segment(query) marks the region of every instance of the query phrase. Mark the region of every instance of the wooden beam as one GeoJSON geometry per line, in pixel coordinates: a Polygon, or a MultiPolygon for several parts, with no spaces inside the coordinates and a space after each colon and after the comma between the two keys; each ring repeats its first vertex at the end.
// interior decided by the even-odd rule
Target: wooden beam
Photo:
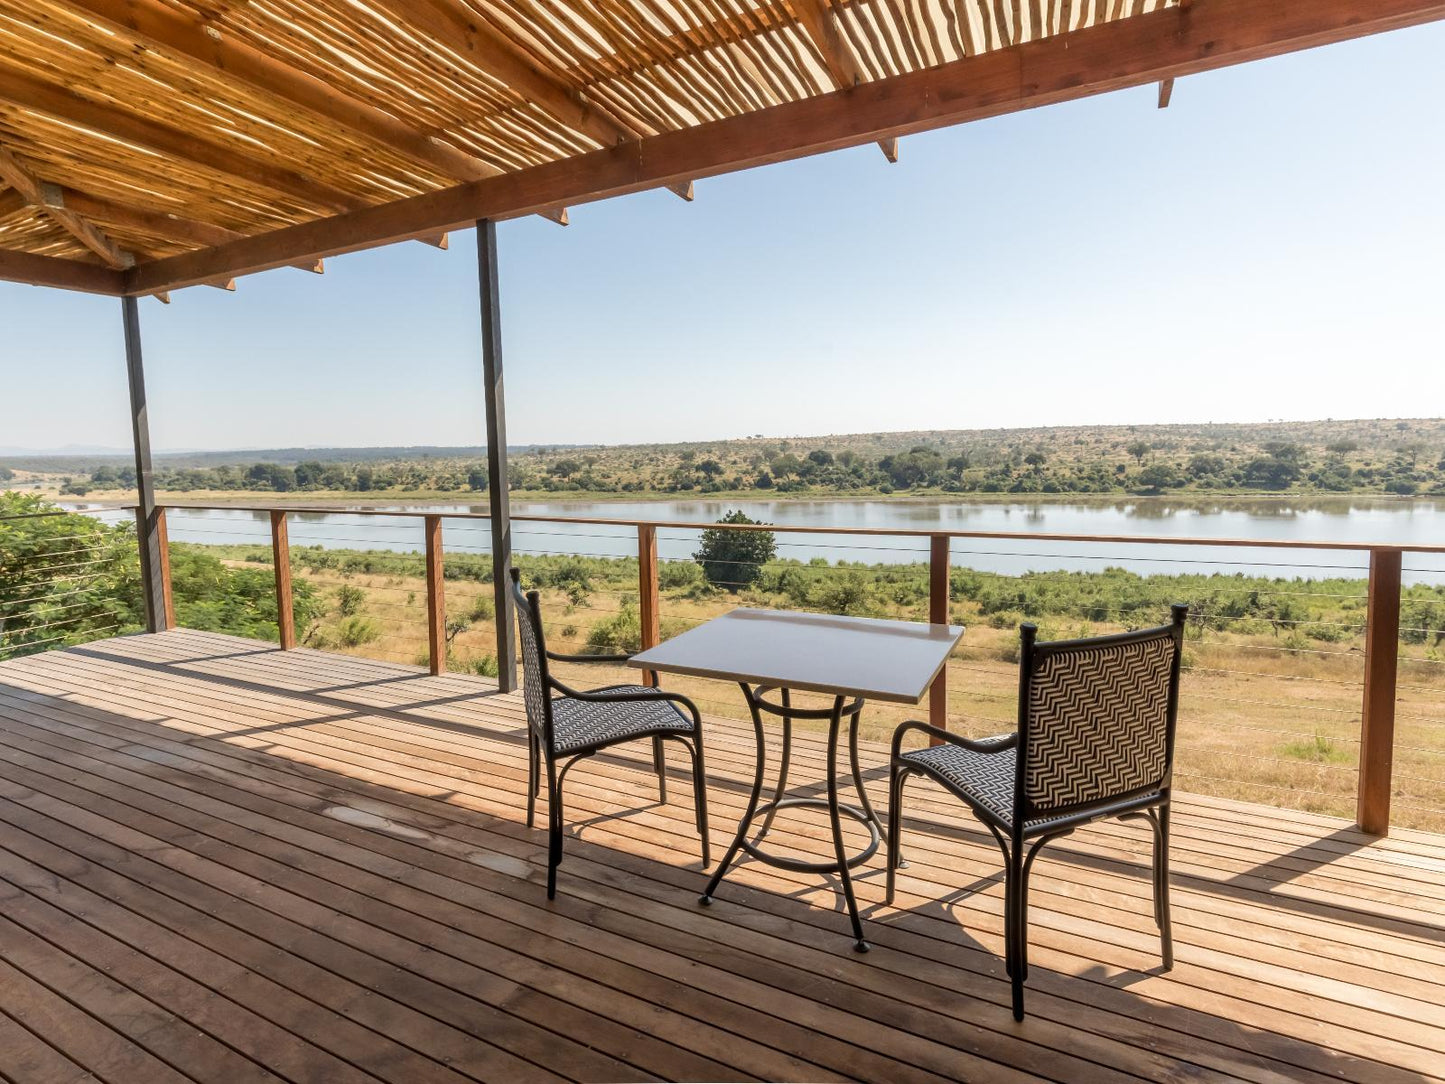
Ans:
{"type": "Polygon", "coordinates": [[[375,0],[377,7],[388,12],[395,21],[461,57],[567,127],[607,147],[635,139],[639,134],[593,103],[527,56],[515,43],[481,20],[476,13],[453,0],[375,0]]]}
{"type": "Polygon", "coordinates": [[[29,202],[17,191],[11,188],[0,185],[0,218],[6,217],[30,206],[29,202]]]}
{"type": "Polygon", "coordinates": [[[1363,831],[1377,836],[1389,833],[1397,692],[1399,636],[1401,613],[1402,552],[1397,549],[1372,549],[1370,555],[1366,620],[1365,676],[1363,694],[1357,801],[1357,823],[1363,831]]]}
{"type": "Polygon", "coordinates": [[[498,168],[446,143],[435,140],[387,112],[342,91],[328,81],[311,76],[251,46],[212,23],[193,18],[151,0],[64,0],[66,5],[145,44],[188,59],[222,74],[227,80],[246,85],[342,127],[446,176],[461,180],[475,180],[502,172],[498,168]]]}
{"type": "Polygon", "coordinates": [[[287,513],[284,509],[272,509],[270,514],[273,554],[273,567],[278,626],[278,643],[282,650],[292,650],[296,645],[293,591],[287,513]]]}
{"type": "MultiPolygon", "coordinates": [[[[468,61],[562,125],[607,147],[635,141],[649,134],[630,125],[594,103],[556,73],[528,55],[508,37],[494,29],[469,8],[453,0],[376,0],[377,5],[406,27],[421,34],[468,61]]],[[[562,226],[567,224],[565,209],[547,214],[562,226]]]]}
{"type": "Polygon", "coordinates": [[[37,207],[49,218],[102,260],[108,266],[117,270],[125,270],[135,265],[135,258],[131,253],[123,251],[102,231],[73,210],[55,205],[47,199],[47,185],[36,176],[5,147],[0,146],[0,177],[33,206],[37,207]]]}
{"type": "Polygon", "coordinates": [[[973,56],[936,67],[693,127],[661,133],[627,147],[595,152],[238,241],[210,250],[141,264],[128,273],[127,289],[141,293],[377,245],[432,230],[461,228],[476,216],[495,220],[595,200],[1084,97],[1445,18],[1445,0],[1378,0],[1366,10],[1355,0],[1318,0],[1308,5],[1261,4],[1253,0],[1197,0],[1189,9],[1168,8],[973,56]]]}
{"type": "Polygon", "coordinates": [[[447,649],[442,516],[435,514],[424,517],[425,545],[425,571],[427,598],[427,616],[429,655],[429,671],[433,676],[445,673],[447,664],[447,649]]]}
{"type": "MultiPolygon", "coordinates": [[[[46,185],[47,206],[68,208],[88,218],[97,219],[114,227],[133,230],[168,240],[211,247],[242,238],[246,234],[209,223],[172,214],[123,205],[63,186],[46,185]]],[[[316,274],[325,272],[321,260],[295,261],[290,266],[316,274]]]]}
{"type": "Polygon", "coordinates": [[[690,180],[684,183],[667,185],[668,189],[687,202],[693,202],[695,193],[694,190],[694,183],[690,180]]]}
{"type": "MultiPolygon", "coordinates": [[[[823,0],[788,0],[797,20],[822,58],[825,68],[836,90],[846,90],[864,81],[862,69],[851,49],[840,32],[835,17],[823,0]]],[[[897,163],[897,139],[879,140],[880,148],[888,161],[897,163]]]]}
{"type": "Polygon", "coordinates": [[[48,84],[14,68],[0,67],[0,99],[107,136],[142,146],[166,156],[190,162],[286,194],[305,203],[333,210],[356,210],[366,205],[364,200],[284,166],[280,166],[202,137],[148,120],[140,114],[121,110],[86,98],[71,87],[48,84]]]}
{"type": "Polygon", "coordinates": [[[118,296],[124,293],[125,273],[97,264],[0,248],[0,280],[107,295],[118,296]]]}
{"type": "Polygon", "coordinates": [[[1164,109],[1169,106],[1175,81],[1173,76],[1160,81],[1158,88],[1158,109],[1164,109]]]}

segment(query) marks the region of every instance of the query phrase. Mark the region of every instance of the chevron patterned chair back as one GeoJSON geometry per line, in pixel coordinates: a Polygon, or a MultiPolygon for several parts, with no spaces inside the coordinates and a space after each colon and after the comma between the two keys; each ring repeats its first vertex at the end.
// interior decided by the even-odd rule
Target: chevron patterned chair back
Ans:
{"type": "Polygon", "coordinates": [[[1173,691],[1178,643],[1172,624],[1138,633],[1034,645],[1024,679],[1021,716],[1018,795],[1024,820],[1057,815],[1102,802],[1132,797],[1168,785],[1172,755],[1173,691]]]}
{"type": "Polygon", "coordinates": [[[529,771],[526,821],[531,828],[545,769],[549,822],[548,899],[555,897],[557,868],[562,858],[562,786],[567,772],[575,763],[613,745],[637,739],[651,739],[661,802],[667,801],[664,741],[675,741],[687,748],[692,761],[695,811],[704,868],[709,864],[704,755],[700,714],[694,703],[684,696],[641,685],[620,685],[588,690],[572,689],[550,673],[549,662],[626,664],[628,654],[559,654],[547,650],[537,591],[523,592],[518,569],[510,570],[510,593],[517,615],[523,667],[523,696],[528,723],[529,771]]]}
{"type": "Polygon", "coordinates": [[[529,596],[522,591],[519,576],[514,572],[510,588],[517,616],[523,667],[523,696],[529,727],[538,740],[550,744],[552,737],[552,722],[549,689],[549,675],[540,614],[536,594],[529,596]]]}
{"type": "Polygon", "coordinates": [[[1022,626],[1017,732],[977,741],[923,722],[906,722],[896,729],[892,744],[886,900],[893,901],[896,870],[902,867],[901,828],[903,786],[912,774],[928,777],[965,802],[998,842],[1004,858],[1006,967],[1012,984],[1014,1018],[1023,1020],[1023,985],[1027,975],[1027,880],[1039,848],[1089,822],[1109,817],[1147,820],[1153,835],[1153,902],[1166,970],[1173,966],[1169,908],[1168,849],[1171,782],[1186,606],[1174,605],[1169,625],[1126,633],[1070,641],[1036,642],[1036,626],[1022,626]],[[929,746],[904,751],[903,738],[919,731],[934,739],[929,746]]]}

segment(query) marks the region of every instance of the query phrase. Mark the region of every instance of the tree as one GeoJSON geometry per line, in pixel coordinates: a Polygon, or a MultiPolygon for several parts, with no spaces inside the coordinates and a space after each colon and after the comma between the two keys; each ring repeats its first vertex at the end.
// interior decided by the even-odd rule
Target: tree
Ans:
{"type": "MultiPolygon", "coordinates": [[[[769,531],[711,528],[703,531],[699,548],[692,557],[702,566],[704,575],[710,584],[722,587],[733,593],[756,582],[761,577],[763,565],[774,558],[776,551],[775,535],[769,531]]],[[[716,522],[723,524],[750,526],[758,523],[739,510],[724,515],[716,522]]]]}
{"type": "Polygon", "coordinates": [[[1138,464],[1142,466],[1144,458],[1149,454],[1151,447],[1149,443],[1141,440],[1130,443],[1126,449],[1129,454],[1135,457],[1138,464]]]}

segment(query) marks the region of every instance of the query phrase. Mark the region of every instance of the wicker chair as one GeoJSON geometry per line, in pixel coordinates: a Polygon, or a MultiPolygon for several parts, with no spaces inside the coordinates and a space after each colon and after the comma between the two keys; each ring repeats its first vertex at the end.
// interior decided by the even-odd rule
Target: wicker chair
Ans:
{"type": "Polygon", "coordinates": [[[1027,878],[1038,849],[1083,824],[1107,817],[1148,819],[1154,834],[1153,907],[1161,935],[1164,969],[1173,967],[1168,878],[1169,808],[1181,656],[1187,606],[1174,605],[1170,625],[1116,635],[1036,644],[1036,626],[1023,624],[1017,733],[975,741],[920,722],[905,722],[895,732],[892,745],[888,839],[887,901],[893,902],[895,870],[901,867],[901,804],[904,782],[914,773],[932,778],[968,805],[999,842],[1006,868],[1006,956],[1015,1019],[1023,1020],[1023,985],[1027,977],[1027,878]],[[924,731],[941,743],[905,753],[901,740],[912,731],[924,731]]]}
{"type": "Polygon", "coordinates": [[[537,591],[523,593],[518,570],[512,569],[511,593],[518,617],[522,649],[524,698],[529,726],[529,772],[527,822],[532,827],[541,779],[540,762],[545,756],[549,821],[548,899],[556,898],[556,870],[562,859],[562,785],[568,770],[578,761],[621,742],[651,738],[661,801],[667,801],[664,741],[675,740],[687,748],[692,757],[696,826],[700,835],[703,868],[710,864],[707,821],[703,740],[699,713],[692,701],[682,695],[640,685],[621,685],[585,691],[574,690],[549,674],[548,661],[588,663],[620,663],[631,657],[625,654],[563,655],[546,650],[537,591]]]}

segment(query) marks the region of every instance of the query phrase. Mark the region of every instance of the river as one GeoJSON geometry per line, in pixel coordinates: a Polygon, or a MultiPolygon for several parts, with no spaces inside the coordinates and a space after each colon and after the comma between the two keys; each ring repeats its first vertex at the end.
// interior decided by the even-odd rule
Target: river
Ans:
{"type": "MultiPolygon", "coordinates": [[[[917,500],[589,501],[516,502],[513,514],[650,520],[661,522],[709,522],[738,507],[755,519],[786,525],[1099,535],[1214,538],[1433,545],[1445,544],[1445,502],[1364,497],[1294,501],[1270,500],[1177,501],[1166,498],[1041,502],[917,500]]],[[[1365,552],[1160,545],[1062,543],[1024,538],[1010,541],[954,539],[952,563],[1011,575],[1030,570],[1126,568],[1142,573],[1220,572],[1318,579],[1365,574],[1365,552]]],[[[295,513],[289,521],[292,545],[408,551],[422,548],[421,521],[337,513],[295,513]]],[[[927,539],[828,535],[777,535],[779,557],[892,563],[927,560],[927,539]]],[[[626,556],[637,552],[634,528],[515,522],[513,543],[517,552],[626,556]]],[[[168,519],[171,540],[204,543],[266,543],[270,535],[266,513],[238,510],[171,510],[168,519]]],[[[487,552],[490,544],[486,521],[445,520],[445,547],[452,552],[487,552]]],[[[662,527],[657,534],[663,560],[688,558],[697,546],[697,531],[662,527]]],[[[1441,582],[1445,577],[1445,554],[1406,557],[1411,582],[1441,582]]],[[[385,505],[395,511],[486,512],[484,503],[385,505]]]]}

